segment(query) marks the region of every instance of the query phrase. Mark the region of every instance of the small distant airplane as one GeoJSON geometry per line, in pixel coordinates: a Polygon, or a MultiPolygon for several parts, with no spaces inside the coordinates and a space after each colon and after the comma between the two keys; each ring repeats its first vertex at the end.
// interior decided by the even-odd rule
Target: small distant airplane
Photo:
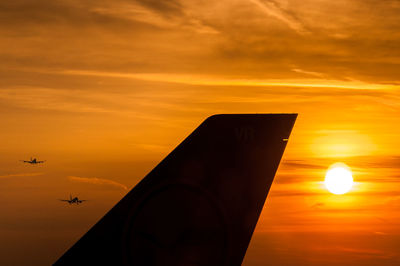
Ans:
{"type": "Polygon", "coordinates": [[[35,164],[43,163],[46,161],[39,161],[35,158],[32,159],[32,158],[28,161],[24,160],[20,160],[24,163],[35,164]]]}
{"type": "Polygon", "coordinates": [[[86,200],[81,200],[77,197],[72,198],[71,194],[70,197],[69,201],[68,199],[60,199],[60,201],[65,201],[69,203],[70,204],[74,204],[74,203],[78,205],[81,203],[85,202],[83,201],[88,201],[86,200]]]}

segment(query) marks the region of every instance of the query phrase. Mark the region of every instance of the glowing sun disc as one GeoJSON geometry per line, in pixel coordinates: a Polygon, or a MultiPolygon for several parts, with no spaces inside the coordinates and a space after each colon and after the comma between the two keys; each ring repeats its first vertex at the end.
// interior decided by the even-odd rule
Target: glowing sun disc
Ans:
{"type": "Polygon", "coordinates": [[[324,182],[325,186],[331,193],[339,195],[347,193],[352,188],[353,184],[353,180],[352,173],[350,169],[346,164],[340,163],[334,163],[336,164],[331,165],[327,171],[324,182]]]}

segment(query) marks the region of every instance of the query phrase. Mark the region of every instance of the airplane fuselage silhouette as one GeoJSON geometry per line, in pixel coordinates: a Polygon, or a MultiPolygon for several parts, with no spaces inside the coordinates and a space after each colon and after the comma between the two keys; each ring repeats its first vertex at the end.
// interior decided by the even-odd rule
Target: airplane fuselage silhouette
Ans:
{"type": "Polygon", "coordinates": [[[61,200],[59,201],[64,201],[69,203],[70,204],[76,204],[78,205],[84,202],[85,201],[87,200],[81,200],[77,197],[72,198],[71,194],[70,196],[70,199],[65,200],[61,200]]]}
{"type": "Polygon", "coordinates": [[[39,161],[35,158],[32,159],[31,157],[31,159],[27,161],[25,160],[22,161],[23,163],[36,164],[44,163],[46,161],[39,161]]]}

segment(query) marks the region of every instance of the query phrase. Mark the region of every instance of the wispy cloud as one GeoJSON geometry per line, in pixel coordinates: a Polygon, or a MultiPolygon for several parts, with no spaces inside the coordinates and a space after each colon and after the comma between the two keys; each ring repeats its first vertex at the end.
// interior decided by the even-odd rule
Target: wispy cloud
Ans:
{"type": "Polygon", "coordinates": [[[306,34],[310,32],[305,28],[305,27],[303,23],[293,14],[290,13],[281,7],[280,4],[274,1],[268,0],[249,0],[258,6],[263,12],[273,17],[274,17],[287,25],[287,26],[295,31],[300,34],[306,34]]]}
{"type": "Polygon", "coordinates": [[[391,89],[399,87],[395,85],[376,84],[363,82],[358,80],[344,81],[340,80],[306,79],[237,79],[215,78],[211,76],[203,75],[196,75],[161,73],[140,73],[118,72],[91,71],[87,70],[63,70],[61,71],[39,71],[37,72],[78,76],[90,76],[107,77],[131,79],[148,81],[152,81],[193,85],[218,86],[254,86],[259,87],[263,86],[280,87],[290,87],[325,88],[334,88],[357,89],[391,89]]]}
{"type": "Polygon", "coordinates": [[[44,174],[42,173],[38,172],[40,173],[24,173],[12,174],[4,175],[0,175],[0,179],[10,178],[15,177],[22,177],[39,176],[44,174]]]}
{"type": "Polygon", "coordinates": [[[68,176],[69,181],[78,182],[92,184],[99,185],[103,185],[115,187],[120,188],[124,190],[128,190],[128,187],[125,185],[112,180],[99,178],[91,177],[82,177],[72,176],[68,176]]]}
{"type": "Polygon", "coordinates": [[[183,7],[181,1],[177,0],[164,1],[144,0],[137,0],[135,1],[141,4],[141,5],[158,12],[161,14],[165,15],[178,14],[182,14],[183,11],[183,7]]]}
{"type": "Polygon", "coordinates": [[[91,11],[97,14],[114,17],[129,21],[135,21],[148,24],[163,29],[178,30],[187,29],[199,33],[215,34],[219,33],[217,30],[205,24],[198,18],[185,14],[181,6],[179,6],[177,1],[175,5],[160,5],[154,3],[150,3],[146,1],[139,1],[140,3],[133,2],[128,4],[112,5],[95,7],[91,11]]]}
{"type": "Polygon", "coordinates": [[[288,159],[284,161],[283,160],[281,168],[286,169],[294,170],[305,169],[324,169],[325,166],[326,168],[326,163],[322,162],[314,163],[310,163],[309,161],[303,160],[290,160],[288,159]]]}
{"type": "Polygon", "coordinates": [[[303,74],[311,76],[320,77],[318,78],[323,78],[325,77],[323,73],[316,72],[312,71],[309,71],[297,68],[292,68],[294,69],[290,69],[294,72],[303,74]]]}
{"type": "Polygon", "coordinates": [[[79,95],[79,97],[73,98],[69,98],[71,94],[69,90],[63,89],[28,87],[12,87],[10,88],[0,89],[0,99],[24,108],[45,109],[49,109],[61,111],[97,113],[106,113],[111,111],[100,104],[102,101],[101,97],[108,97],[99,93],[95,95],[92,93],[81,90],[79,91],[75,91],[75,95],[79,95]],[[97,100],[98,104],[92,104],[93,100],[97,100]]]}

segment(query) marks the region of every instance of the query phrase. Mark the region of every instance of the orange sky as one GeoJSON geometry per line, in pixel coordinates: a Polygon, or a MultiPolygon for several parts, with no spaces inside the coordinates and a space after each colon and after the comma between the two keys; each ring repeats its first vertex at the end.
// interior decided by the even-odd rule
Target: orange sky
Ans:
{"type": "Polygon", "coordinates": [[[0,3],[0,178],[0,237],[0,265],[44,265],[52,263],[87,230],[151,169],[209,115],[217,113],[266,113],[271,112],[300,113],[291,138],[244,262],[246,266],[271,264],[282,265],[335,265],[339,264],[368,265],[394,265],[400,263],[398,248],[400,237],[399,195],[400,141],[400,74],[400,2],[396,0],[379,1],[375,0],[228,0],[216,1],[186,0],[158,1],[153,0],[79,1],[16,0],[0,3]],[[322,185],[326,169],[334,162],[343,162],[351,166],[356,184],[350,193],[341,196],[330,194],[322,185]],[[68,197],[70,193],[91,200],[81,206],[65,206],[56,199],[68,197]],[[19,161],[32,156],[48,161],[42,166],[22,165],[19,161]]]}

